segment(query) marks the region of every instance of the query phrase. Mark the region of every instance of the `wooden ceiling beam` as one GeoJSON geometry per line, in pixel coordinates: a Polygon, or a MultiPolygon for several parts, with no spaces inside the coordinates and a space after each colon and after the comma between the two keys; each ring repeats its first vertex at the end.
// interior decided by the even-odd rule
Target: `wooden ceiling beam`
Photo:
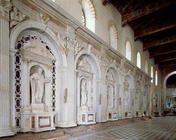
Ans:
{"type": "Polygon", "coordinates": [[[176,64],[172,64],[174,65],[159,65],[159,67],[161,70],[165,69],[165,70],[169,69],[169,70],[173,69],[172,72],[174,70],[175,72],[176,68],[176,64]]]}
{"type": "Polygon", "coordinates": [[[110,0],[102,0],[102,2],[104,6],[109,3],[110,3],[110,0]]]}
{"type": "Polygon", "coordinates": [[[151,58],[164,55],[172,53],[176,53],[176,49],[170,49],[172,50],[164,51],[165,50],[161,51],[156,51],[152,53],[150,53],[150,58],[151,58]]]}
{"type": "Polygon", "coordinates": [[[161,2],[161,3],[157,1],[153,3],[151,3],[147,5],[146,5],[142,8],[131,12],[129,13],[130,12],[124,13],[122,15],[122,24],[123,26],[137,19],[150,14],[155,12],[163,8],[170,6],[172,4],[172,0],[170,1],[161,2]]]}
{"type": "Polygon", "coordinates": [[[171,57],[166,59],[166,58],[158,60],[156,60],[158,63],[163,62],[167,62],[171,61],[176,60],[176,55],[175,57],[171,57]]]}
{"type": "Polygon", "coordinates": [[[145,43],[143,49],[145,50],[159,46],[171,43],[176,42],[176,35],[174,36],[166,37],[159,40],[157,40],[147,43],[145,43]]]}
{"type": "Polygon", "coordinates": [[[173,69],[174,65],[176,68],[176,61],[173,61],[173,63],[167,63],[169,62],[165,63],[161,63],[160,62],[159,67],[163,69],[164,67],[164,69],[167,68],[172,67],[173,69]]]}
{"type": "Polygon", "coordinates": [[[176,53],[171,53],[173,54],[169,54],[161,56],[155,58],[155,62],[158,63],[156,64],[170,61],[176,60],[176,53]]]}
{"type": "Polygon", "coordinates": [[[176,19],[172,19],[172,20],[164,22],[164,24],[161,24],[162,22],[159,24],[159,23],[155,25],[153,25],[149,23],[146,24],[146,26],[140,26],[143,28],[138,28],[136,32],[135,33],[135,40],[137,40],[144,37],[157,33],[167,30],[171,29],[176,27],[176,19]]]}

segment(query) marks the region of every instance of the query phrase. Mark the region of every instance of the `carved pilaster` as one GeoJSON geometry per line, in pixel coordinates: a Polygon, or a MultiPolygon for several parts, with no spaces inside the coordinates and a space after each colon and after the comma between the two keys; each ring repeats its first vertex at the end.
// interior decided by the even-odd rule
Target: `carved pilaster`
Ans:
{"type": "Polygon", "coordinates": [[[3,136],[7,136],[15,134],[12,131],[10,113],[10,103],[9,84],[9,23],[8,18],[9,20],[10,1],[8,0],[0,0],[0,103],[1,101],[0,112],[1,115],[0,120],[0,137],[3,136]]]}

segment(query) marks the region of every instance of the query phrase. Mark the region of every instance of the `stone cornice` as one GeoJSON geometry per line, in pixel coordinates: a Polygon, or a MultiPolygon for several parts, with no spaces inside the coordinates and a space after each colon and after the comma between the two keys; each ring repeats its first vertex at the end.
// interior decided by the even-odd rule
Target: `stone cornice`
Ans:
{"type": "Polygon", "coordinates": [[[69,25],[73,27],[75,30],[76,35],[78,35],[89,43],[99,48],[102,48],[109,52],[111,51],[111,53],[114,52],[113,54],[117,56],[117,58],[119,58],[125,60],[124,62],[131,67],[136,71],[143,74],[147,77],[149,78],[151,77],[142,70],[138,68],[137,67],[137,66],[124,57],[120,52],[110,49],[111,47],[103,40],[95,34],[85,27],[77,20],[69,14],[63,9],[58,5],[48,0],[18,0],[35,10],[39,12],[44,13],[50,17],[50,20],[57,24],[65,26],[69,25]]]}

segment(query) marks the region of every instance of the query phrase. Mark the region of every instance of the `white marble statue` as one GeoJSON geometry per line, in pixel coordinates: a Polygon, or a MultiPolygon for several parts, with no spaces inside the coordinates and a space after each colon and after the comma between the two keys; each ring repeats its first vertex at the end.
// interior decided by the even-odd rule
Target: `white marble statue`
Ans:
{"type": "Polygon", "coordinates": [[[128,111],[130,107],[129,104],[130,106],[130,97],[129,84],[128,80],[125,78],[124,83],[124,99],[126,111],[128,111]]]}
{"type": "Polygon", "coordinates": [[[44,90],[46,81],[44,75],[43,69],[39,67],[38,67],[35,69],[34,70],[30,77],[30,81],[32,96],[32,104],[40,104],[45,102],[43,102],[44,90]]]}
{"type": "Polygon", "coordinates": [[[107,92],[108,104],[108,108],[113,108],[114,106],[114,94],[113,87],[110,85],[108,85],[107,88],[107,92]]]}
{"type": "Polygon", "coordinates": [[[87,82],[84,78],[81,82],[81,106],[84,107],[82,106],[87,106],[88,100],[88,93],[87,86],[87,82]]]}
{"type": "Polygon", "coordinates": [[[127,80],[128,79],[125,79],[124,84],[124,94],[126,98],[127,103],[129,99],[129,84],[127,80]]]}

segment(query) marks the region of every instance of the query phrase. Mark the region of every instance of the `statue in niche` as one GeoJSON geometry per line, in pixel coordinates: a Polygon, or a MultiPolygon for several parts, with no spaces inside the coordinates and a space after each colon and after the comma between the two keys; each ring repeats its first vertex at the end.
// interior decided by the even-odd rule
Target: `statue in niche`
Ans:
{"type": "Polygon", "coordinates": [[[126,101],[130,100],[129,99],[129,84],[126,78],[125,77],[124,86],[124,94],[126,98],[126,101]]]}
{"type": "Polygon", "coordinates": [[[107,76],[106,75],[107,80],[112,81],[114,81],[113,75],[111,71],[108,71],[107,76]]]}
{"type": "Polygon", "coordinates": [[[87,57],[83,57],[79,63],[78,66],[78,68],[84,71],[91,72],[92,70],[89,62],[88,61],[87,57]]]}
{"type": "Polygon", "coordinates": [[[124,84],[124,100],[126,111],[129,111],[130,107],[130,102],[131,104],[130,100],[130,96],[129,85],[130,87],[128,80],[128,79],[126,76],[123,84],[124,84]]]}
{"type": "Polygon", "coordinates": [[[113,86],[109,85],[107,87],[107,92],[108,104],[108,108],[113,108],[114,106],[114,95],[113,86]]]}
{"type": "Polygon", "coordinates": [[[88,100],[88,95],[87,82],[85,79],[82,79],[81,84],[81,106],[87,106],[88,100]]]}
{"type": "Polygon", "coordinates": [[[38,66],[34,66],[31,70],[32,74],[30,76],[30,80],[31,92],[32,100],[32,104],[40,104],[45,102],[43,100],[44,94],[45,83],[48,82],[45,78],[44,76],[44,72],[42,68],[38,66]]]}

